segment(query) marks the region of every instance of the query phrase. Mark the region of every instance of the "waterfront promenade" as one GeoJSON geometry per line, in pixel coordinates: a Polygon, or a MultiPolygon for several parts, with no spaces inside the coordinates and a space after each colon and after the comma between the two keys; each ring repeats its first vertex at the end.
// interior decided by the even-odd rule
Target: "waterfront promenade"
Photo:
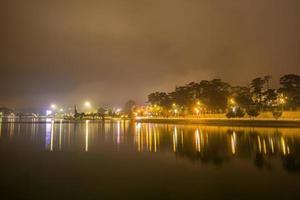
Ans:
{"type": "Polygon", "coordinates": [[[224,126],[243,126],[264,127],[300,127],[300,119],[277,119],[279,120],[273,119],[259,119],[241,118],[237,119],[215,118],[185,118],[181,117],[175,118],[154,118],[140,117],[135,119],[136,122],[147,123],[153,123],[186,124],[199,124],[203,125],[224,126]]]}

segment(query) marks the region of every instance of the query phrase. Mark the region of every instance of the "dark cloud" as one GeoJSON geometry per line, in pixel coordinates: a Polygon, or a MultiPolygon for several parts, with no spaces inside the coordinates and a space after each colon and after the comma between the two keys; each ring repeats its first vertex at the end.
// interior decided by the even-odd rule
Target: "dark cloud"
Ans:
{"type": "Polygon", "coordinates": [[[120,104],[131,98],[143,103],[148,93],[155,90],[170,90],[176,85],[198,80],[219,77],[236,84],[245,84],[256,76],[271,74],[276,80],[281,75],[287,73],[299,73],[300,54],[300,0],[252,0],[246,1],[230,0],[225,1],[210,0],[173,0],[151,1],[146,0],[76,1],[42,1],[2,0],[0,4],[0,57],[0,70],[1,74],[0,85],[0,103],[17,107],[46,105],[53,101],[69,104],[89,98],[99,104],[120,104]]]}

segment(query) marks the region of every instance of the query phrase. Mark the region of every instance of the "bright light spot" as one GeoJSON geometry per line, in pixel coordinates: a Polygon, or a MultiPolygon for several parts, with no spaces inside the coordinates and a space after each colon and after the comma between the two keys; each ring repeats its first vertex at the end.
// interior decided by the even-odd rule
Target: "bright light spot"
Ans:
{"type": "Polygon", "coordinates": [[[137,129],[141,129],[141,123],[137,123],[136,126],[137,129]]]}
{"type": "Polygon", "coordinates": [[[46,110],[46,116],[52,115],[53,111],[52,113],[52,110],[46,110]]]}
{"type": "Polygon", "coordinates": [[[86,120],[86,124],[85,139],[85,151],[88,152],[88,147],[89,143],[88,145],[89,139],[89,120],[86,120]]]}
{"type": "Polygon", "coordinates": [[[51,108],[54,109],[58,108],[57,107],[55,104],[51,104],[51,108]]]}
{"type": "Polygon", "coordinates": [[[234,99],[232,98],[231,97],[230,102],[231,104],[235,104],[236,103],[234,99]]]}
{"type": "Polygon", "coordinates": [[[116,109],[116,113],[120,113],[122,109],[121,108],[117,108],[119,109],[116,109]]]}
{"type": "Polygon", "coordinates": [[[85,107],[87,108],[91,108],[91,103],[88,101],[87,100],[84,104],[85,107]]]}
{"type": "Polygon", "coordinates": [[[196,129],[195,134],[195,141],[196,145],[196,149],[199,153],[201,151],[200,136],[199,131],[200,130],[196,129]]]}
{"type": "Polygon", "coordinates": [[[235,114],[237,110],[237,107],[233,107],[232,110],[235,114]]]}

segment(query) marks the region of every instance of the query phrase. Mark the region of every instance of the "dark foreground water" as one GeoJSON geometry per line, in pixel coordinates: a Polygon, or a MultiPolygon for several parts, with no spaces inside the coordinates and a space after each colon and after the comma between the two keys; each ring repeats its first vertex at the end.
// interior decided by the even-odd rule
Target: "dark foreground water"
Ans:
{"type": "Polygon", "coordinates": [[[192,125],[140,124],[119,121],[112,123],[91,122],[73,123],[50,123],[45,124],[29,123],[0,123],[0,199],[300,199],[300,129],[248,128],[210,127],[192,125]]]}

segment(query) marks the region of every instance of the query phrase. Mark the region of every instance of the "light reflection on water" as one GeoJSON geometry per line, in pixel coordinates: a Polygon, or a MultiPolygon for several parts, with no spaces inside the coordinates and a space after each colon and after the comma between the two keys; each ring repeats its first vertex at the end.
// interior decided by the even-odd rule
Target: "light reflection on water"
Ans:
{"type": "Polygon", "coordinates": [[[103,122],[86,121],[78,123],[66,123],[61,120],[55,122],[51,120],[46,123],[0,123],[0,139],[9,138],[21,138],[32,141],[32,145],[39,146],[40,143],[44,143],[44,148],[39,147],[40,150],[70,152],[74,151],[89,152],[103,151],[103,146],[106,147],[105,151],[134,151],[142,153],[168,153],[194,163],[209,163],[219,166],[231,160],[240,160],[245,159],[249,161],[257,167],[270,169],[272,166],[272,161],[276,158],[280,159],[285,170],[296,172],[300,170],[300,140],[299,129],[277,128],[239,128],[184,125],[150,124],[133,123],[128,121],[103,122]]]}
{"type": "Polygon", "coordinates": [[[79,199],[86,199],[86,194],[90,194],[91,199],[133,199],[188,199],[222,199],[226,197],[230,199],[300,199],[299,189],[300,171],[300,129],[278,128],[251,128],[156,124],[138,123],[126,121],[105,122],[85,121],[73,123],[58,120],[54,122],[50,120],[45,123],[39,123],[33,119],[31,123],[10,123],[3,120],[0,124],[0,146],[1,170],[0,194],[7,194],[10,200],[21,196],[27,199],[41,199],[55,197],[79,199]]]}

